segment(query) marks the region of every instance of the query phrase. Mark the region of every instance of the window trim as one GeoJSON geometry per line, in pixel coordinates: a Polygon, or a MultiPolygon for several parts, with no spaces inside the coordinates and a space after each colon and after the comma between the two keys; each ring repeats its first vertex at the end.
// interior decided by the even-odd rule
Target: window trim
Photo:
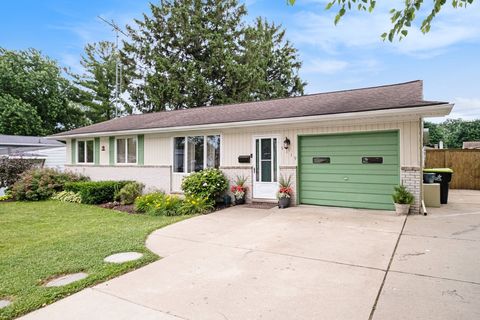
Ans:
{"type": "Polygon", "coordinates": [[[76,150],[76,153],[75,158],[76,156],[75,162],[76,164],[87,165],[95,165],[95,159],[96,161],[95,152],[95,139],[93,138],[86,138],[84,139],[80,139],[76,140],[75,146],[76,150]],[[93,157],[92,155],[93,161],[91,162],[87,162],[87,143],[88,141],[92,141],[93,145],[93,157]],[[84,155],[85,162],[80,162],[79,159],[79,142],[85,142],[84,155]]]}
{"type": "Polygon", "coordinates": [[[134,136],[121,136],[115,137],[115,142],[114,147],[115,153],[115,165],[123,166],[127,166],[138,165],[138,138],[135,134],[134,136]],[[136,143],[135,142],[136,150],[136,155],[135,162],[128,162],[128,144],[127,139],[131,138],[135,139],[136,143]],[[117,140],[123,140],[121,139],[125,140],[125,149],[126,155],[125,153],[126,158],[126,162],[118,162],[117,144],[117,140]]]}
{"type": "Polygon", "coordinates": [[[203,158],[204,164],[203,169],[206,169],[207,161],[207,136],[220,136],[219,152],[220,151],[220,159],[219,167],[221,167],[223,162],[222,156],[223,154],[223,135],[220,133],[209,133],[207,134],[202,134],[182,135],[172,136],[171,139],[172,161],[172,174],[181,175],[189,175],[195,171],[188,172],[188,153],[186,149],[188,148],[188,137],[204,136],[203,158]],[[183,163],[184,161],[184,172],[176,172],[174,167],[175,165],[175,138],[184,138],[185,143],[184,146],[185,149],[183,163]]]}

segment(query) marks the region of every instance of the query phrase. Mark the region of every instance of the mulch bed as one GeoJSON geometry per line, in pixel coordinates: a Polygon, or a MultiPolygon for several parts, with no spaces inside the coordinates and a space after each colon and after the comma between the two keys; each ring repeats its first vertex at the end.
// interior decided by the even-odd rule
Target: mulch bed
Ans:
{"type": "Polygon", "coordinates": [[[97,205],[102,208],[115,210],[125,212],[132,214],[136,214],[135,210],[134,209],[134,205],[121,205],[120,203],[116,202],[111,202],[103,204],[97,205]]]}

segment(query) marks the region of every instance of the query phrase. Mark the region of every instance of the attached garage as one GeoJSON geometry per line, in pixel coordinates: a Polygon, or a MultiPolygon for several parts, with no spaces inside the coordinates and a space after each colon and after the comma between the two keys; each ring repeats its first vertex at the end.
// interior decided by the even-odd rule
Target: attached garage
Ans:
{"type": "Polygon", "coordinates": [[[298,184],[299,200],[300,204],[306,204],[360,208],[394,210],[391,196],[394,187],[400,183],[399,131],[385,131],[383,132],[376,132],[299,136],[298,162],[299,178],[298,184]]]}

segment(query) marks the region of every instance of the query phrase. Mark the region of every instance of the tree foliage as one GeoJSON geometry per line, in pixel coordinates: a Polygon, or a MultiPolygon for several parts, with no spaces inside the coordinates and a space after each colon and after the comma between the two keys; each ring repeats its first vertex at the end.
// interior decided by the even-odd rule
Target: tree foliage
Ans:
{"type": "Polygon", "coordinates": [[[430,141],[430,145],[434,145],[439,143],[439,141],[443,141],[445,146],[449,148],[462,148],[463,142],[468,141],[480,141],[480,120],[467,121],[460,119],[449,119],[440,124],[425,122],[424,126],[429,129],[430,141]]]}
{"type": "Polygon", "coordinates": [[[0,133],[12,135],[42,135],[46,132],[42,127],[42,120],[34,107],[20,99],[12,97],[10,94],[0,95],[0,133]]]}
{"type": "Polygon", "coordinates": [[[136,68],[135,76],[129,87],[130,96],[134,104],[143,112],[188,108],[228,103],[298,95],[302,94],[305,83],[299,79],[298,70],[301,64],[298,60],[297,51],[290,43],[284,40],[284,32],[279,27],[259,19],[254,26],[246,26],[242,22],[246,15],[246,8],[235,0],[162,0],[159,5],[150,4],[151,15],[144,14],[143,19],[135,21],[136,27],[126,26],[132,40],[124,44],[124,59],[126,63],[136,68]]]}
{"type": "Polygon", "coordinates": [[[0,47],[0,129],[0,133],[41,135],[53,133],[74,128],[84,123],[83,113],[79,107],[71,101],[74,92],[69,81],[62,76],[61,69],[56,62],[42,55],[39,51],[32,49],[21,51],[11,51],[0,47]],[[12,120],[12,124],[8,124],[12,120]]]}
{"type": "MultiPolygon", "coordinates": [[[[433,0],[433,5],[425,5],[424,0],[406,0],[403,7],[399,9],[392,8],[390,11],[392,27],[389,31],[382,34],[383,40],[387,39],[392,42],[397,36],[400,40],[408,35],[408,30],[412,25],[414,21],[418,19],[417,15],[421,15],[425,13],[421,21],[420,29],[424,34],[430,31],[432,22],[436,16],[440,13],[441,9],[447,4],[447,0],[433,0]]],[[[326,4],[326,9],[328,10],[335,6],[338,10],[333,23],[337,24],[347,11],[354,9],[371,12],[376,8],[377,0],[332,0],[326,4]]],[[[475,0],[450,0],[451,4],[453,8],[465,8],[475,0]]],[[[292,5],[297,1],[295,0],[287,0],[292,5]]]]}
{"type": "MultiPolygon", "coordinates": [[[[97,43],[87,44],[85,48],[85,52],[81,59],[80,63],[84,69],[84,74],[69,73],[74,79],[75,83],[79,89],[78,94],[78,100],[84,107],[87,118],[93,123],[109,120],[114,118],[116,114],[121,115],[125,113],[131,113],[132,109],[122,97],[122,92],[120,92],[118,109],[116,113],[114,101],[115,95],[116,71],[116,63],[117,55],[114,43],[107,41],[101,41],[97,43]]],[[[122,82],[120,87],[125,89],[129,80],[127,71],[122,73],[120,78],[122,82]]]]}

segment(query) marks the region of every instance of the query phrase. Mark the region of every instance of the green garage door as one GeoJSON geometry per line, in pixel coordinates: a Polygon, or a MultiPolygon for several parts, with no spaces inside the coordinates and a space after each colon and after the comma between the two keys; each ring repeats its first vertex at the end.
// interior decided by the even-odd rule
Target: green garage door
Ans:
{"type": "Polygon", "coordinates": [[[299,202],[305,204],[393,210],[393,205],[391,196],[394,186],[399,184],[399,141],[398,132],[376,132],[313,136],[299,136],[299,202]]]}

